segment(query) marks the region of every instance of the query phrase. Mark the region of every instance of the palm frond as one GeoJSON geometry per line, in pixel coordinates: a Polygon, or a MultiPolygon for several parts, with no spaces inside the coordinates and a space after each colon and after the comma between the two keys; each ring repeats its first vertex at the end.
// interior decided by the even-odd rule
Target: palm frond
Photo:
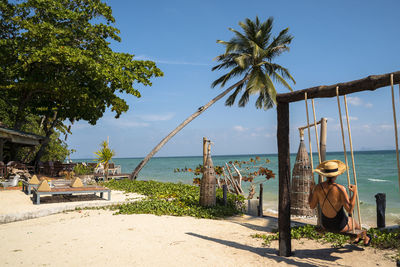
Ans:
{"type": "Polygon", "coordinates": [[[248,18],[239,23],[241,31],[230,28],[228,29],[235,34],[228,42],[219,40],[217,42],[225,46],[225,53],[215,58],[219,63],[212,68],[212,70],[230,69],[230,71],[220,77],[212,83],[212,88],[219,84],[222,88],[230,79],[249,73],[247,81],[240,85],[228,98],[224,104],[230,106],[234,104],[236,99],[241,92],[243,93],[237,104],[242,107],[249,102],[250,95],[257,94],[256,107],[267,109],[272,107],[276,102],[276,90],[273,81],[281,84],[290,90],[292,90],[287,80],[289,80],[295,83],[294,79],[286,68],[272,62],[273,59],[284,52],[289,51],[289,46],[293,38],[289,33],[289,29],[287,28],[281,31],[276,37],[272,38],[273,17],[269,17],[266,21],[262,22],[257,16],[253,21],[248,18]]]}
{"type": "Polygon", "coordinates": [[[225,102],[225,105],[228,106],[232,106],[234,103],[238,94],[242,89],[246,82],[242,83],[238,86],[236,88],[234,92],[229,96],[225,102]]]}

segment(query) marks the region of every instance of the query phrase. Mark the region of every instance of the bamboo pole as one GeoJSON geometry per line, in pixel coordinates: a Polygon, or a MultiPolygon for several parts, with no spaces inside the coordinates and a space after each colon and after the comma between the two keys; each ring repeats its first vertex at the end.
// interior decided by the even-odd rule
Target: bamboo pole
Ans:
{"type": "MultiPolygon", "coordinates": [[[[395,138],[396,148],[396,154],[397,162],[398,174],[399,188],[399,192],[400,190],[400,168],[399,153],[398,136],[397,121],[395,107],[394,85],[393,80],[393,74],[391,74],[390,77],[391,90],[392,100],[393,115],[394,123],[395,138]]],[[[400,90],[400,84],[399,86],[399,92],[400,90]]]]}
{"type": "MultiPolygon", "coordinates": [[[[350,180],[348,168],[347,152],[346,150],[344,133],[343,126],[341,109],[340,105],[339,92],[339,87],[336,87],[336,92],[338,107],[340,123],[341,127],[342,139],[344,154],[345,161],[346,167],[346,171],[348,184],[350,187],[350,180]]],[[[354,225],[354,220],[352,220],[352,229],[353,233],[355,232],[354,225]]],[[[354,210],[353,208],[352,214],[352,218],[354,218],[353,213],[354,215],[354,210]]],[[[349,197],[351,193],[349,188],[349,197]]]]}
{"type": "MultiPolygon", "coordinates": [[[[326,160],[326,150],[327,130],[327,119],[325,118],[321,118],[320,123],[321,121],[320,134],[320,144],[321,162],[322,162],[326,160]]],[[[317,212],[318,210],[317,217],[317,224],[318,226],[322,226],[321,218],[322,216],[322,212],[320,206],[318,202],[317,212]]],[[[318,183],[322,183],[324,181],[322,175],[318,175],[318,183]]]]}
{"type": "Polygon", "coordinates": [[[356,173],[354,157],[352,141],[350,123],[349,121],[348,108],[346,95],[344,95],[344,100],[346,112],[346,116],[347,124],[349,139],[350,149],[352,162],[353,176],[354,181],[356,188],[357,213],[360,227],[361,227],[362,223],[361,221],[360,206],[359,196],[358,191],[358,187],[356,173]]]}
{"type": "Polygon", "coordinates": [[[318,134],[317,129],[316,116],[315,112],[314,99],[310,100],[312,101],[312,105],[314,121],[314,125],[315,131],[316,141],[317,149],[318,153],[319,163],[321,163],[321,156],[319,142],[318,134]]]}
{"type": "MultiPolygon", "coordinates": [[[[309,117],[308,107],[307,96],[307,91],[305,94],[305,104],[306,108],[307,124],[308,133],[309,145],[310,157],[310,161],[311,165],[312,173],[314,172],[313,163],[312,149],[311,140],[310,128],[309,117]]],[[[315,184],[314,178],[314,176],[313,174],[313,180],[315,184]]]]}

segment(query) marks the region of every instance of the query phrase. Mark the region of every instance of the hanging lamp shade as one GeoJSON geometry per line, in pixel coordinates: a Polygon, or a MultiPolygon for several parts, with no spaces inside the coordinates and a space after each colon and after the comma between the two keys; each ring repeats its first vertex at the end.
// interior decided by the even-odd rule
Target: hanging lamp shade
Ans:
{"type": "Polygon", "coordinates": [[[309,156],[304,143],[303,138],[301,138],[299,147],[294,167],[292,172],[291,195],[291,214],[299,216],[316,216],[316,209],[310,209],[308,201],[309,192],[310,186],[313,180],[313,175],[310,161],[309,156]]]}

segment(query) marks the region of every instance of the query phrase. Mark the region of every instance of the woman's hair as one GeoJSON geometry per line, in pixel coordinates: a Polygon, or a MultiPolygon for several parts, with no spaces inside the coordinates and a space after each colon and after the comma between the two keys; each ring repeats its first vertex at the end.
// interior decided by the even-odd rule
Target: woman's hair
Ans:
{"type": "Polygon", "coordinates": [[[332,176],[334,177],[327,177],[327,182],[328,184],[332,184],[336,179],[336,176],[332,176]]]}

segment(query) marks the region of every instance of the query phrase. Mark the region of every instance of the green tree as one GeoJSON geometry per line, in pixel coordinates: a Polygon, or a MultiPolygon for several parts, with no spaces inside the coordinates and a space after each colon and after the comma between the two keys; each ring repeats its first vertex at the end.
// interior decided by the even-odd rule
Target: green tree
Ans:
{"type": "Polygon", "coordinates": [[[99,0],[27,0],[18,2],[2,0],[0,4],[0,96],[6,105],[12,116],[11,120],[15,129],[21,129],[26,122],[27,114],[33,114],[42,117],[42,126],[46,140],[35,156],[35,161],[40,160],[55,128],[62,127],[66,120],[72,121],[85,120],[94,125],[108,107],[115,113],[117,118],[130,107],[123,98],[123,93],[140,97],[140,93],[136,87],[138,83],[150,87],[152,78],[164,75],[154,62],[135,60],[133,54],[114,52],[110,47],[110,42],[120,42],[119,30],[112,26],[115,21],[110,7],[99,0]]]}
{"type": "Polygon", "coordinates": [[[275,58],[284,52],[289,50],[289,45],[293,38],[288,32],[288,28],[281,31],[276,37],[272,37],[273,18],[271,17],[262,23],[257,16],[254,21],[247,18],[244,22],[238,22],[244,33],[229,28],[235,35],[231,40],[227,42],[219,40],[217,42],[225,46],[225,53],[215,58],[221,63],[212,68],[212,70],[229,69],[229,72],[220,77],[212,83],[212,87],[219,85],[224,88],[226,82],[234,78],[241,77],[240,80],[235,83],[205,105],[200,108],[183,122],[160,142],[139,164],[131,174],[131,178],[136,179],[139,172],[155,153],[178,132],[217,101],[234,89],[234,91],[227,99],[225,104],[229,106],[233,105],[238,94],[243,90],[244,91],[239,101],[239,106],[244,107],[248,102],[251,95],[258,94],[255,107],[267,109],[272,107],[276,102],[276,89],[274,85],[274,81],[279,83],[290,90],[292,89],[286,79],[288,79],[295,83],[295,81],[287,69],[273,62],[275,58]]]}
{"type": "Polygon", "coordinates": [[[98,162],[98,166],[100,163],[104,165],[105,178],[107,182],[108,180],[108,176],[109,164],[113,156],[114,158],[115,154],[115,151],[110,149],[107,141],[103,141],[101,144],[101,149],[96,152],[93,153],[95,153],[97,157],[96,160],[98,162]]]}

